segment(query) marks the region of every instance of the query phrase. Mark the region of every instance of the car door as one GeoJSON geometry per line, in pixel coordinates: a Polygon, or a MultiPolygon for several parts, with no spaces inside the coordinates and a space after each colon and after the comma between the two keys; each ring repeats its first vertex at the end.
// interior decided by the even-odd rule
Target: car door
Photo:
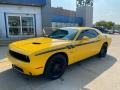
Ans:
{"type": "Polygon", "coordinates": [[[89,32],[91,36],[91,43],[90,41],[91,47],[91,55],[95,55],[99,53],[100,50],[102,45],[101,36],[96,30],[92,29],[90,29],[89,32]]]}
{"type": "Polygon", "coordinates": [[[78,60],[82,60],[96,54],[98,49],[98,46],[96,45],[99,45],[99,33],[92,31],[92,29],[88,30],[83,30],[79,35],[76,41],[75,45],[75,49],[77,53],[76,54],[76,63],[78,60]],[[88,39],[85,39],[86,36],[88,39]]]}

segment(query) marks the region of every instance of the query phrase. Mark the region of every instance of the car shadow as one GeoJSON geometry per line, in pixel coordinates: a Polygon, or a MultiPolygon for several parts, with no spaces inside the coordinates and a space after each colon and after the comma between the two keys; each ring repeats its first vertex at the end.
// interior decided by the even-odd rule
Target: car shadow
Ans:
{"type": "Polygon", "coordinates": [[[65,73],[60,79],[52,81],[53,80],[47,80],[42,77],[29,77],[25,76],[13,71],[14,70],[10,69],[0,73],[0,90],[90,90],[88,89],[83,88],[92,81],[98,77],[113,66],[117,60],[115,57],[108,55],[106,57],[101,59],[96,57],[92,57],[83,61],[79,62],[68,67],[68,68],[65,73]]]}

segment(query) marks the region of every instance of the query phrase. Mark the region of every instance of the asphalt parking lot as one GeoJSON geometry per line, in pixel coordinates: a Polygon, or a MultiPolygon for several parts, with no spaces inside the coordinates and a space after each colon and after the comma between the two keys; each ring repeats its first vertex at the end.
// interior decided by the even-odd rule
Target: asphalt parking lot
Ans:
{"type": "MultiPolygon", "coordinates": [[[[81,62],[75,64],[68,67],[68,68],[64,75],[59,79],[54,81],[46,80],[44,78],[40,77],[27,77],[15,72],[11,69],[11,64],[10,64],[6,62],[8,61],[3,62],[8,64],[6,64],[2,66],[1,67],[2,63],[1,61],[0,64],[0,90],[120,90],[120,51],[120,35],[111,35],[111,36],[113,40],[112,44],[109,49],[108,51],[108,55],[104,58],[100,59],[96,57],[93,57],[81,62]]],[[[5,47],[0,47],[0,55],[1,53],[0,59],[2,59],[4,57],[7,50],[7,48],[5,47]]]]}

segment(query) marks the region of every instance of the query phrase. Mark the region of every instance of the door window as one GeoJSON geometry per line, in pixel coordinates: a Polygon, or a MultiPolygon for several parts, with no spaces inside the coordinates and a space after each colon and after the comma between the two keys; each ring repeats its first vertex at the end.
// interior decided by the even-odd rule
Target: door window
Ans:
{"type": "Polygon", "coordinates": [[[100,34],[98,33],[94,30],[85,30],[81,32],[77,40],[81,40],[84,36],[86,36],[91,39],[91,38],[95,38],[100,34]]]}
{"type": "Polygon", "coordinates": [[[11,36],[28,36],[36,34],[34,33],[35,31],[34,18],[31,14],[31,16],[24,16],[20,15],[19,17],[19,15],[15,16],[10,15],[10,17],[8,14],[7,18],[7,22],[8,22],[7,26],[8,30],[8,35],[11,36]]]}
{"type": "Polygon", "coordinates": [[[91,38],[95,38],[100,34],[94,30],[90,29],[92,30],[89,30],[90,35],[91,33],[91,38]]]}

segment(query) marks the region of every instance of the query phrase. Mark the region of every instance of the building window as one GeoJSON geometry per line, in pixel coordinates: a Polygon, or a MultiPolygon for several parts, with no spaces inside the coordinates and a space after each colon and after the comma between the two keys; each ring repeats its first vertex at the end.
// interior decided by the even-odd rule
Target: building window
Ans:
{"type": "Polygon", "coordinates": [[[33,17],[23,17],[21,18],[22,20],[22,34],[25,35],[34,35],[34,30],[33,17]]]}
{"type": "Polygon", "coordinates": [[[21,34],[20,21],[20,17],[16,16],[8,16],[8,21],[9,27],[8,25],[9,32],[8,30],[9,34],[10,35],[20,35],[21,34]]]}
{"type": "Polygon", "coordinates": [[[25,15],[7,15],[7,24],[8,36],[23,36],[21,37],[26,36],[34,36],[35,35],[35,31],[34,16],[32,15],[27,15],[29,16],[25,15]]]}

